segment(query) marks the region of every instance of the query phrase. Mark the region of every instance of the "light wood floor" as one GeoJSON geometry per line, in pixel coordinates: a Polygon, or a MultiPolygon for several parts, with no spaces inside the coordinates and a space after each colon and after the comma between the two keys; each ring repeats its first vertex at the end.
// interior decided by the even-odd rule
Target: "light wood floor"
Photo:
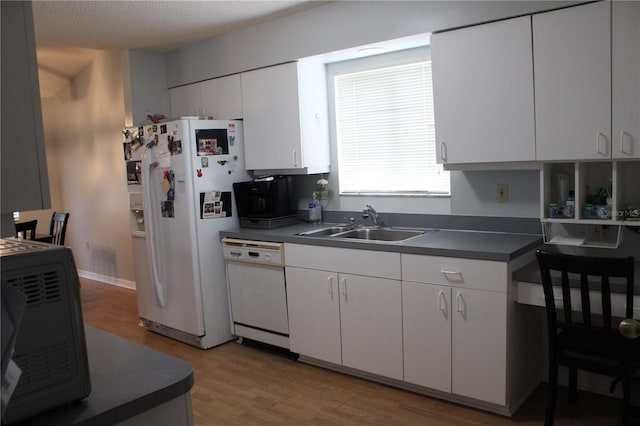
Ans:
{"type": "MultiPolygon", "coordinates": [[[[511,419],[495,415],[300,363],[283,354],[248,345],[232,342],[205,351],[144,330],[138,324],[135,291],[82,279],[81,295],[85,323],[152,348],[178,357],[190,363],[194,369],[195,384],[192,390],[193,411],[196,425],[262,425],[267,424],[290,425],[351,425],[355,424],[396,425],[538,425],[544,422],[545,389],[542,384],[511,419]]],[[[582,392],[578,404],[566,404],[566,392],[559,391],[556,425],[619,425],[620,401],[582,392]]]]}

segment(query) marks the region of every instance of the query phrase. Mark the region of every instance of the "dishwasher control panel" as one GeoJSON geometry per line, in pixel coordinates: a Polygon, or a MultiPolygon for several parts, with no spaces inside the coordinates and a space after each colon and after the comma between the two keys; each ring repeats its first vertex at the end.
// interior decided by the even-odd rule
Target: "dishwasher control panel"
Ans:
{"type": "Polygon", "coordinates": [[[231,238],[223,238],[222,243],[223,253],[225,260],[233,260],[241,262],[245,262],[284,266],[284,259],[283,244],[279,243],[258,241],[235,239],[231,238]]]}

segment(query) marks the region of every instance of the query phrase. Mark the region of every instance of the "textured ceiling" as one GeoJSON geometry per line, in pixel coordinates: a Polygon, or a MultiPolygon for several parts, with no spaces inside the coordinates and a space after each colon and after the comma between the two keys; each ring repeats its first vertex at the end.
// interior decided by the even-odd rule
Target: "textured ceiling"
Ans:
{"type": "Polygon", "coordinates": [[[33,1],[33,8],[40,77],[41,95],[45,97],[54,95],[70,79],[89,63],[96,54],[89,49],[109,50],[116,49],[140,49],[159,52],[171,51],[188,44],[291,14],[327,3],[327,1],[288,0],[278,1],[261,0],[209,1],[116,1],[110,0],[94,1],[78,0],[74,1],[33,1]]]}

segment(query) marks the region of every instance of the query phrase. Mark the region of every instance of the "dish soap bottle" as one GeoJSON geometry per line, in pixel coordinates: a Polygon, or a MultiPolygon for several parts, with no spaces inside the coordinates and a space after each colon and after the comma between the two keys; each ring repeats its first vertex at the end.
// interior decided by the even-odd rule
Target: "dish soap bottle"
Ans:
{"type": "Polygon", "coordinates": [[[320,204],[318,200],[317,201],[317,196],[315,192],[313,194],[313,200],[309,204],[309,221],[312,223],[318,223],[322,221],[322,213],[320,204]]]}

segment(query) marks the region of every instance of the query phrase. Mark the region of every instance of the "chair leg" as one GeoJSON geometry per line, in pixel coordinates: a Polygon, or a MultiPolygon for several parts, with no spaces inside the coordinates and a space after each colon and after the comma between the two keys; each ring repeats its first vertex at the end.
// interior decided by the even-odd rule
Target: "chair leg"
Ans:
{"type": "Polygon", "coordinates": [[[555,360],[551,360],[549,367],[548,379],[547,402],[545,417],[545,426],[552,426],[554,423],[555,410],[556,402],[557,384],[558,372],[558,366],[555,362],[555,360]]]}
{"type": "Polygon", "coordinates": [[[623,411],[622,424],[625,426],[630,425],[631,411],[631,374],[629,373],[624,377],[622,378],[623,392],[623,411]]]}
{"type": "Polygon", "coordinates": [[[573,367],[569,367],[569,384],[568,401],[573,403],[577,401],[577,368],[573,367]]]}

